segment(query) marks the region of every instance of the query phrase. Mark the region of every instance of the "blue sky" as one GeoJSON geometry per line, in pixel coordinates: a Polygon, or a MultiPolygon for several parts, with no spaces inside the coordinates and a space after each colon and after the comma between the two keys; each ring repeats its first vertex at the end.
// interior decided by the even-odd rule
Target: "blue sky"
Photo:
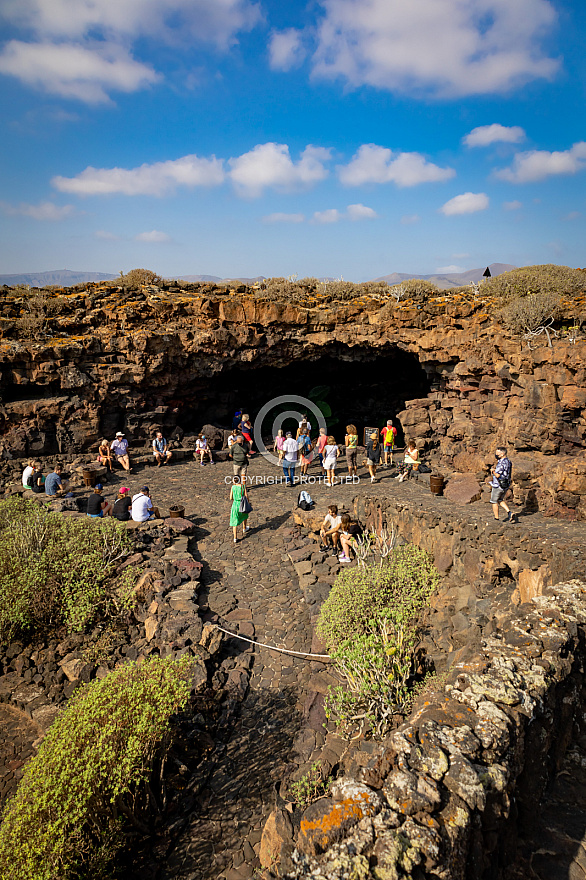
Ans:
{"type": "Polygon", "coordinates": [[[0,82],[2,181],[0,196],[1,274],[62,268],[111,272],[146,266],[165,275],[325,275],[359,281],[394,272],[459,271],[491,263],[585,265],[586,171],[585,93],[586,73],[586,4],[581,0],[314,0],[284,3],[267,0],[1,0],[0,82]]]}

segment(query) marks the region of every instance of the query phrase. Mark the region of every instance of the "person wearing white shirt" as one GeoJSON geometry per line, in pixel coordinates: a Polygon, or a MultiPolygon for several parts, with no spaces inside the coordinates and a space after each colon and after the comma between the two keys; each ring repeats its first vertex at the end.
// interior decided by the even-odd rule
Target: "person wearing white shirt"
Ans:
{"type": "Polygon", "coordinates": [[[282,461],[283,471],[286,478],[286,486],[294,486],[294,473],[297,462],[298,454],[298,441],[292,438],[292,432],[287,432],[285,441],[283,447],[284,457],[282,461]]]}
{"type": "Polygon", "coordinates": [[[119,431],[116,433],[116,437],[110,447],[116,458],[125,471],[130,472],[131,469],[128,450],[129,445],[123,433],[119,431]]]}
{"type": "Polygon", "coordinates": [[[159,509],[153,506],[148,487],[144,486],[140,490],[132,499],[131,516],[133,521],[138,522],[144,522],[151,519],[160,518],[159,509]]]}
{"type": "Polygon", "coordinates": [[[29,488],[28,483],[29,478],[33,472],[35,468],[35,462],[31,461],[28,466],[24,470],[22,476],[22,485],[27,488],[29,488]]]}

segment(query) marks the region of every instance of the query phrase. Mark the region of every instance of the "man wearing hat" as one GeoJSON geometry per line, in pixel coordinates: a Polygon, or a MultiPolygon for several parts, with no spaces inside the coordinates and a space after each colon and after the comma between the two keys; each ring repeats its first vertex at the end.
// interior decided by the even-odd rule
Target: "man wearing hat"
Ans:
{"type": "Polygon", "coordinates": [[[111,443],[111,450],[115,455],[117,460],[125,471],[130,472],[131,468],[128,451],[128,443],[122,431],[117,431],[115,440],[111,443]]]}
{"type": "Polygon", "coordinates": [[[143,486],[137,494],[132,499],[132,505],[131,512],[132,520],[136,522],[144,522],[156,518],[160,518],[160,514],[158,508],[154,507],[151,500],[148,486],[143,486]]]}
{"type": "Polygon", "coordinates": [[[105,500],[101,494],[103,486],[99,483],[96,483],[93,494],[88,498],[87,509],[87,516],[94,518],[100,518],[111,515],[112,510],[112,505],[105,500]]]}

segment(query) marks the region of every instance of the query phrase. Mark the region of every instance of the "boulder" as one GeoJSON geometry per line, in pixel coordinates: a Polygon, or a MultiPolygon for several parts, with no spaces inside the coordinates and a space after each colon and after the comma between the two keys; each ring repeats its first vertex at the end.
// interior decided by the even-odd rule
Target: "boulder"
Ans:
{"type": "Polygon", "coordinates": [[[470,473],[456,474],[451,476],[447,485],[444,491],[444,497],[448,500],[454,503],[463,505],[472,503],[481,499],[481,487],[475,475],[470,473]]]}

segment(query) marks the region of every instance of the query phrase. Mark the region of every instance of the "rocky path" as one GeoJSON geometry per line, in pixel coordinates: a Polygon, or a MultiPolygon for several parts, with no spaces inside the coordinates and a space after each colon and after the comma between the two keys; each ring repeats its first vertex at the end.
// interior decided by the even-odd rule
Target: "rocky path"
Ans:
{"type": "MultiPolygon", "coordinates": [[[[216,684],[230,684],[244,700],[208,759],[209,776],[203,783],[195,809],[173,842],[156,876],[164,880],[197,880],[222,876],[229,880],[247,880],[259,866],[258,856],[262,827],[273,804],[275,783],[282,777],[305,705],[311,668],[306,660],[263,648],[256,648],[238,639],[229,639],[226,652],[234,657],[223,664],[225,679],[216,684]]],[[[192,463],[142,472],[156,502],[165,510],[172,504],[185,504],[185,514],[195,520],[198,530],[189,548],[204,564],[199,602],[224,620],[232,631],[253,639],[297,651],[310,651],[312,637],[308,611],[287,552],[296,546],[290,516],[293,492],[283,487],[250,490],[254,509],[246,538],[235,545],[228,524],[230,504],[228,498],[230,487],[224,481],[228,465],[201,467],[192,463]]]]}

